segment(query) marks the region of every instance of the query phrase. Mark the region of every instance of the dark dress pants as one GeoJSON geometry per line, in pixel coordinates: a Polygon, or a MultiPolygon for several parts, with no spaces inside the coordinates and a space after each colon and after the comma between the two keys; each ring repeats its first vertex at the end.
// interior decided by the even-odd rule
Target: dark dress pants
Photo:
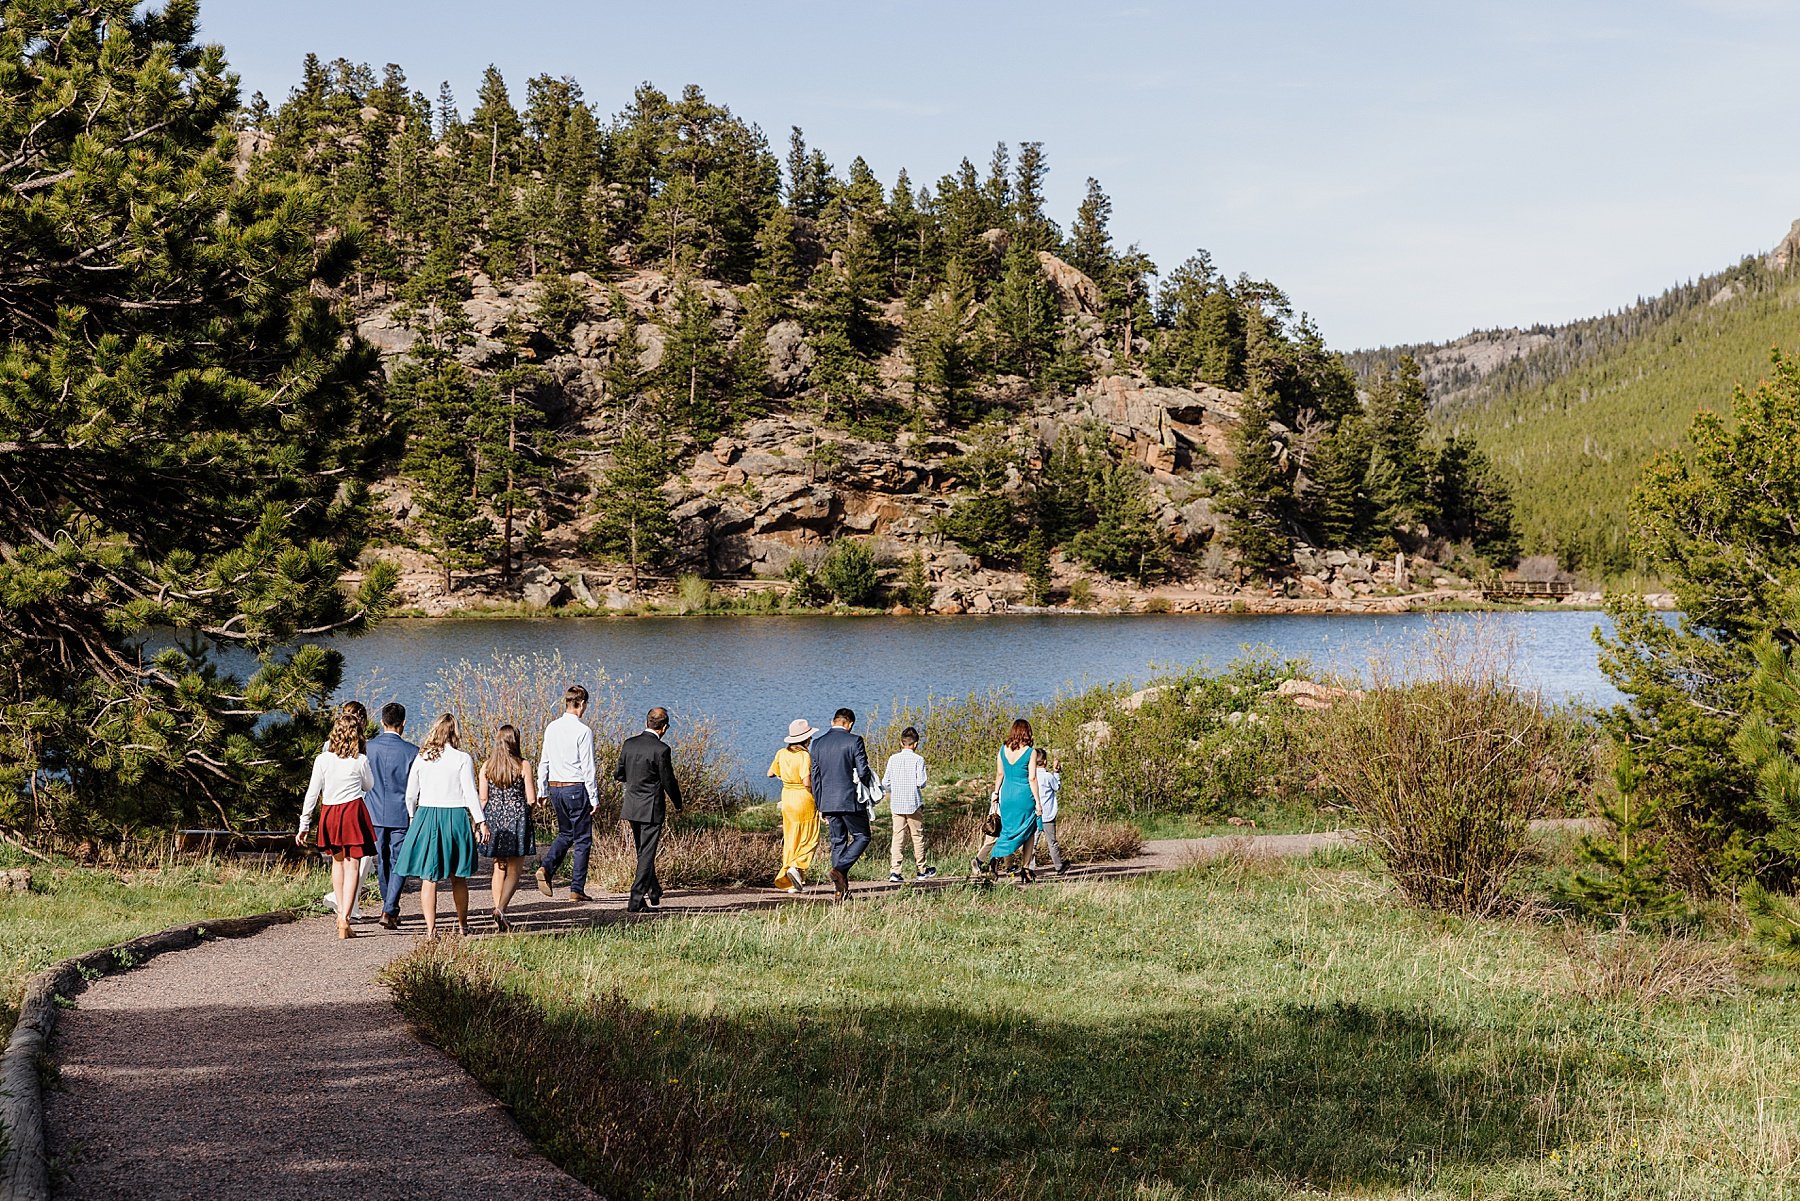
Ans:
{"type": "Polygon", "coordinates": [[[557,824],[557,833],[548,850],[541,858],[540,865],[550,878],[554,878],[566,854],[571,857],[571,888],[585,893],[588,863],[592,842],[593,815],[584,786],[550,786],[548,793],[557,824]]]}
{"type": "Polygon", "coordinates": [[[866,806],[850,812],[826,814],[831,852],[831,866],[848,874],[871,842],[870,815],[866,806]]]}
{"type": "Polygon", "coordinates": [[[655,860],[664,828],[664,822],[632,821],[631,825],[637,853],[637,866],[630,892],[630,903],[635,906],[652,897],[660,898],[662,890],[656,874],[655,860]]]}
{"type": "Polygon", "coordinates": [[[376,826],[375,831],[378,883],[384,913],[397,913],[405,879],[394,868],[409,827],[376,826]]]}

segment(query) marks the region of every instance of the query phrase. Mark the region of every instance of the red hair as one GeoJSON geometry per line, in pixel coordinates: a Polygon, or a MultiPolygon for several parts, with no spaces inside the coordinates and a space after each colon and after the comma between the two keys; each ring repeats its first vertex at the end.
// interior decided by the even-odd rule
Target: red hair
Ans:
{"type": "Polygon", "coordinates": [[[1009,750],[1016,750],[1024,746],[1032,745],[1033,739],[1033,732],[1030,724],[1026,719],[1018,718],[1012,724],[1005,744],[1009,750]]]}

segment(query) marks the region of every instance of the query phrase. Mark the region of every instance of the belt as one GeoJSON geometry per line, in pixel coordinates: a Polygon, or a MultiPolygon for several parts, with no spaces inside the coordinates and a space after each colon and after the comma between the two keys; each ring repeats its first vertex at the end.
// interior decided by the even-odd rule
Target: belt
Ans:
{"type": "Polygon", "coordinates": [[[548,787],[585,787],[584,783],[580,781],[558,781],[552,780],[547,782],[548,787]]]}

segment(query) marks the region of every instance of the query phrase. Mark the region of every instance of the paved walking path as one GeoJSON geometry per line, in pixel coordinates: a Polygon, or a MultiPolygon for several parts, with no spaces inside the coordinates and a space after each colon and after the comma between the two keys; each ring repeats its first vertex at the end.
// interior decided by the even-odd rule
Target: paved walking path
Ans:
{"type": "MultiPolygon", "coordinates": [[[[298,1201],[335,1195],[396,1201],[507,1195],[554,1201],[595,1196],[536,1152],[501,1107],[446,1055],[416,1039],[375,977],[385,964],[417,946],[423,930],[412,898],[398,933],[363,923],[357,939],[342,943],[325,915],[160,956],[143,967],[94,982],[60,1020],[55,1043],[60,1082],[47,1093],[47,1125],[60,1198],[298,1201]]],[[[1348,840],[1348,835],[1326,834],[1151,841],[1138,859],[1071,869],[1069,880],[1148,874],[1221,854],[1296,855],[1348,840]]],[[[510,910],[520,931],[540,931],[629,920],[616,896],[583,907],[541,897],[528,884],[510,910]]],[[[663,913],[703,914],[807,903],[767,890],[670,891],[663,913]]],[[[478,880],[472,907],[477,932],[489,930],[485,886],[478,880]]],[[[856,884],[857,895],[895,891],[896,885],[856,884]]]]}

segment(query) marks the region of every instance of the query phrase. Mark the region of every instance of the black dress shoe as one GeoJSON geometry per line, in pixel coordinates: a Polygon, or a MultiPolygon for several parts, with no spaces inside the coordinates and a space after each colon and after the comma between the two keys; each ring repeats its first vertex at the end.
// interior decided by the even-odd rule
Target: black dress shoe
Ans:
{"type": "Polygon", "coordinates": [[[634,899],[627,904],[626,912],[631,913],[641,913],[648,912],[648,907],[643,900],[634,899]]]}
{"type": "Polygon", "coordinates": [[[647,898],[649,906],[654,907],[659,907],[663,894],[663,890],[659,887],[649,894],[647,898]]]}

